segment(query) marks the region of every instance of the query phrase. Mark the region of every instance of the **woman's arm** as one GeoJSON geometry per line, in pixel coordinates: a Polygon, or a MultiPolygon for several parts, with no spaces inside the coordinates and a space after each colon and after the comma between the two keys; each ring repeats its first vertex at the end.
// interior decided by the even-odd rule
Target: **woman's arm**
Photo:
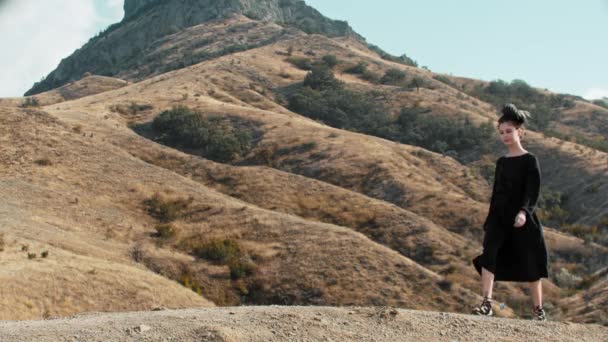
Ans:
{"type": "Polygon", "coordinates": [[[534,156],[533,160],[530,161],[528,165],[525,184],[524,194],[522,203],[521,208],[524,211],[530,216],[534,213],[535,209],[536,209],[539,196],[540,186],[540,181],[541,175],[539,163],[536,157],[534,156]]]}

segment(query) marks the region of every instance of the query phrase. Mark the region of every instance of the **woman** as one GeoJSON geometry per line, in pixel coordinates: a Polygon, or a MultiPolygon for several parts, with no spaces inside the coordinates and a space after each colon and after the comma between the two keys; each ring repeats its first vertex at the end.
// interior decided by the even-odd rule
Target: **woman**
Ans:
{"type": "Polygon", "coordinates": [[[541,278],[548,278],[548,269],[547,252],[541,224],[535,212],[540,188],[540,167],[535,155],[525,150],[521,144],[523,126],[530,113],[517,109],[513,104],[507,104],[502,111],[502,115],[498,121],[498,128],[502,141],[508,149],[508,154],[499,158],[496,162],[494,182],[489,211],[483,227],[485,233],[483,243],[483,252],[472,261],[482,280],[483,302],[472,310],[474,314],[492,316],[492,290],[494,281],[505,281],[528,282],[533,302],[533,319],[545,321],[546,317],[542,304],[542,287],[541,278]]]}

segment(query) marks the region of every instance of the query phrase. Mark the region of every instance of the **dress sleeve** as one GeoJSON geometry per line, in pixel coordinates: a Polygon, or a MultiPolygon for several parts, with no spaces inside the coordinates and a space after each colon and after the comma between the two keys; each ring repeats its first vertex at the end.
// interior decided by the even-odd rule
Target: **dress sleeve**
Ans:
{"type": "Polygon", "coordinates": [[[494,203],[495,195],[497,187],[497,182],[498,182],[500,178],[501,166],[500,160],[499,158],[496,162],[494,178],[491,197],[489,211],[488,209],[488,214],[483,225],[483,229],[487,231],[487,224],[488,224],[492,214],[493,214],[494,208],[494,203]]]}
{"type": "Polygon", "coordinates": [[[521,207],[522,210],[526,211],[529,216],[531,216],[536,208],[539,196],[541,175],[539,163],[536,157],[535,157],[529,162],[526,174],[525,186],[523,200],[521,207]]]}

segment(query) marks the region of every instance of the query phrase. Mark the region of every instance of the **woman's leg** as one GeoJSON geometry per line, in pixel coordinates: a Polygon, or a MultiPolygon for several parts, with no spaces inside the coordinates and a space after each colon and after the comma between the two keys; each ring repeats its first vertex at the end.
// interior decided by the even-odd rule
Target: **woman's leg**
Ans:
{"type": "Polygon", "coordinates": [[[547,320],[546,314],[542,306],[542,283],[540,278],[538,281],[530,282],[529,283],[530,290],[533,301],[533,309],[532,311],[534,320],[545,321],[547,320]]]}
{"type": "Polygon", "coordinates": [[[473,309],[472,313],[476,315],[493,316],[492,303],[492,290],[494,279],[494,274],[486,269],[485,267],[482,267],[482,282],[483,300],[481,304],[473,309]]]}
{"type": "Polygon", "coordinates": [[[494,274],[486,269],[487,268],[482,267],[482,278],[481,276],[482,284],[482,289],[483,297],[490,298],[492,298],[493,285],[494,281],[494,274]]]}
{"type": "Polygon", "coordinates": [[[533,302],[534,307],[542,306],[542,284],[541,279],[537,280],[539,281],[529,282],[529,287],[531,294],[533,302]]]}

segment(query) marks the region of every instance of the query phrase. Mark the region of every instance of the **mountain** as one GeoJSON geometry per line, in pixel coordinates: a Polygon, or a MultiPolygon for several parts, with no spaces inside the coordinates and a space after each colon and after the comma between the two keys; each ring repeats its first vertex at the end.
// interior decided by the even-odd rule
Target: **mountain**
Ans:
{"type": "MultiPolygon", "coordinates": [[[[125,1],[125,18],[69,57],[37,87],[50,90],[23,98],[0,99],[0,145],[2,253],[1,291],[12,295],[3,297],[0,314],[4,320],[65,316],[85,311],[123,311],[217,305],[329,305],[392,306],[420,310],[466,312],[479,301],[479,279],[470,262],[480,251],[495,159],[505,151],[495,137],[496,105],[508,96],[537,109],[536,126],[526,130],[525,144],[541,161],[544,194],[540,212],[551,254],[551,278],[545,281],[545,302],[552,318],[579,321],[573,310],[586,310],[582,279],[603,270],[608,253],[606,234],[608,203],[602,195],[608,188],[607,152],[583,139],[563,139],[550,134],[568,129],[595,140],[608,111],[584,101],[517,83],[485,82],[433,73],[401,57],[387,55],[339,23],[326,19],[302,2],[188,1],[125,1]],[[597,127],[585,128],[569,110],[597,118],[597,127]],[[311,31],[301,22],[312,22],[324,29],[311,31]],[[99,76],[105,70],[116,77],[99,76]]],[[[526,284],[498,283],[495,298],[506,305],[496,313],[503,317],[527,317],[529,310],[526,284]]],[[[584,321],[601,323],[602,307],[584,321]]]]}
{"type": "Polygon", "coordinates": [[[113,25],[93,38],[69,57],[62,60],[58,67],[43,80],[35,84],[25,95],[32,95],[52,89],[78,79],[86,72],[132,80],[139,80],[153,73],[153,70],[140,70],[134,72],[133,68],[139,66],[143,60],[149,65],[152,60],[157,61],[164,67],[177,68],[166,63],[171,59],[170,52],[175,51],[180,60],[179,66],[183,67],[184,59],[190,65],[208,58],[232,52],[246,47],[266,45],[290,34],[289,27],[295,27],[309,34],[319,33],[334,37],[353,37],[363,40],[346,22],[328,19],[300,0],[189,0],[185,1],[149,0],[125,0],[124,5],[125,16],[121,22],[113,25]],[[211,32],[197,32],[195,26],[213,21],[219,21],[236,15],[244,15],[261,22],[239,27],[232,27],[226,32],[216,29],[211,32]],[[166,46],[167,41],[161,38],[176,34],[189,27],[183,42],[171,38],[173,44],[166,46]],[[223,46],[221,50],[208,48],[215,42],[223,46]],[[183,56],[183,49],[190,49],[187,56],[183,56]],[[257,30],[261,30],[258,37],[253,36],[257,30]]]}

